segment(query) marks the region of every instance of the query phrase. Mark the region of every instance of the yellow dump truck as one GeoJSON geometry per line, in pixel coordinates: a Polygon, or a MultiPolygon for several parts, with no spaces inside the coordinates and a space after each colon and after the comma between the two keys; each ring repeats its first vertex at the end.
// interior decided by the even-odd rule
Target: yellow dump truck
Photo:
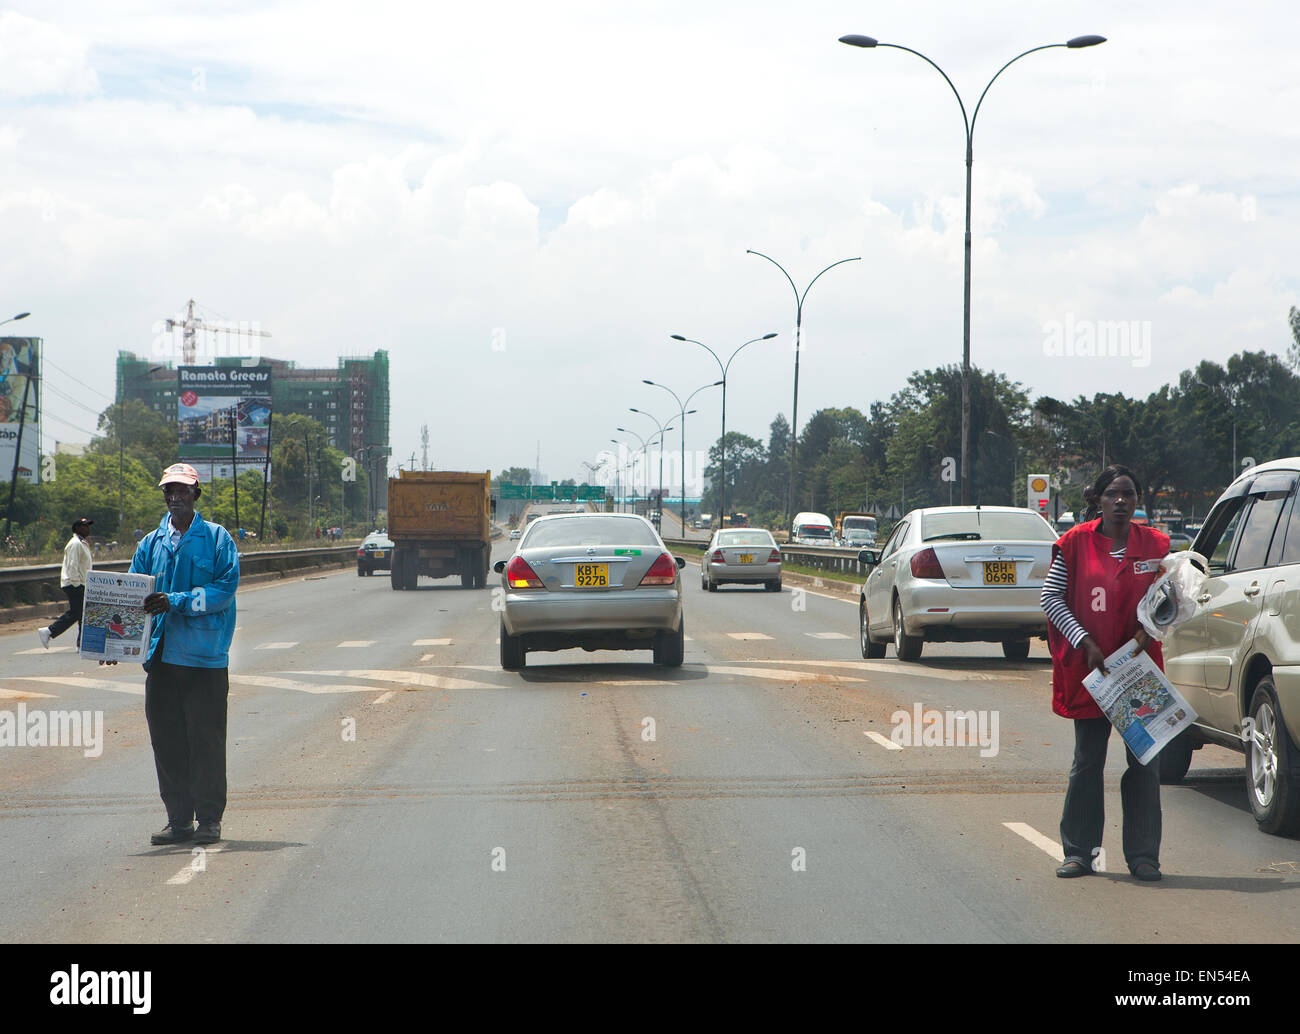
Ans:
{"type": "Polygon", "coordinates": [[[399,477],[389,479],[387,536],[394,542],[391,570],[392,589],[415,589],[420,575],[438,579],[459,573],[463,588],[483,588],[486,584],[490,562],[491,472],[401,471],[399,477]]]}

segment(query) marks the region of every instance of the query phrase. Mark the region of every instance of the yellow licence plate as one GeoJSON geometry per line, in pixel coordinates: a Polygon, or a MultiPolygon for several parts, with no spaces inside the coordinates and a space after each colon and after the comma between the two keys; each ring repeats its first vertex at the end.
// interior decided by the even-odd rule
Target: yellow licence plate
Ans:
{"type": "Polygon", "coordinates": [[[576,564],[574,585],[579,588],[600,587],[608,587],[608,564],[576,564]]]}
{"type": "Polygon", "coordinates": [[[382,550],[377,550],[372,554],[376,558],[382,558],[386,557],[386,551],[382,550]]]}
{"type": "Polygon", "coordinates": [[[1016,585],[1015,561],[992,561],[983,563],[984,571],[984,585],[1016,585]]]}
{"type": "Polygon", "coordinates": [[[754,562],[754,554],[750,553],[743,553],[739,555],[739,562],[743,564],[750,564],[754,562]]]}

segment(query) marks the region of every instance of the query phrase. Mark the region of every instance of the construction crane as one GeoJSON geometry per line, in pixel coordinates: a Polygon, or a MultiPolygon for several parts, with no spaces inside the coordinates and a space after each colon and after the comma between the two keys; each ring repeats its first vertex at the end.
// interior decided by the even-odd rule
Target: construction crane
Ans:
{"type": "Polygon", "coordinates": [[[232,333],[268,337],[272,336],[269,332],[242,326],[235,328],[228,325],[210,324],[195,316],[195,301],[191,298],[187,304],[185,320],[166,319],[166,325],[169,330],[179,327],[183,330],[183,361],[185,365],[194,365],[195,357],[195,337],[196,331],[215,333],[232,333]]]}

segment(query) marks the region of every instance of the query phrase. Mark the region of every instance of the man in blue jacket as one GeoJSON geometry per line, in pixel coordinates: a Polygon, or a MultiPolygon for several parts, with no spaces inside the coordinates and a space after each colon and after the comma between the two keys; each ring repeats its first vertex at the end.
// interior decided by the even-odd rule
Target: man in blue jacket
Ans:
{"type": "Polygon", "coordinates": [[[169,819],[166,827],[151,837],[152,844],[213,843],[221,839],[221,821],[226,803],[226,746],[229,649],[236,621],[235,597],[239,579],[238,549],[224,527],[205,521],[194,508],[201,492],[197,470],[180,462],[166,469],[160,482],[168,512],[157,528],[140,541],[130,571],[155,576],[155,591],[144,599],[145,610],[153,616],[150,644],[144,666],[146,671],[145,710],[153,747],[160,792],[169,819]]]}

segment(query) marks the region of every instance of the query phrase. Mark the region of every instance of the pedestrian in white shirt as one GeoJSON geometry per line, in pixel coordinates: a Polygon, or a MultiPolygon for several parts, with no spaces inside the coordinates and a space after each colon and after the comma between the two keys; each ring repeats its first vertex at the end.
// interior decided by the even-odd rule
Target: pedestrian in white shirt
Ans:
{"type": "Polygon", "coordinates": [[[93,558],[87,540],[93,520],[83,517],[74,522],[72,528],[73,534],[65,547],[60,578],[61,587],[69,602],[69,608],[48,626],[37,629],[42,646],[48,649],[50,640],[57,637],[74,623],[78,624],[78,643],[79,647],[86,577],[93,565],[93,558]]]}

